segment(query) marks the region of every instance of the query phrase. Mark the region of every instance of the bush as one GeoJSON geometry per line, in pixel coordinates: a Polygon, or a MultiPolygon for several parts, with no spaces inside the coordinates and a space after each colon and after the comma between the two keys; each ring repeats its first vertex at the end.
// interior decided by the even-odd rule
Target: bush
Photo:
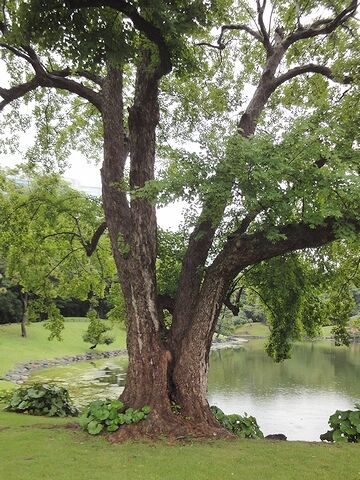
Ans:
{"type": "Polygon", "coordinates": [[[329,424],[332,429],[319,436],[322,441],[337,442],[349,442],[356,443],[360,442],[360,404],[355,405],[356,410],[352,411],[353,410],[341,411],[337,410],[334,414],[329,417],[329,424]]]}
{"type": "Polygon", "coordinates": [[[12,390],[0,390],[0,403],[4,403],[8,404],[12,398],[13,392],[12,390]]]}
{"type": "Polygon", "coordinates": [[[57,417],[74,416],[78,415],[78,411],[72,404],[68,392],[65,388],[49,384],[32,384],[34,385],[19,388],[13,392],[5,409],[5,410],[20,413],[25,413],[33,415],[41,415],[53,417],[57,417]]]}
{"type": "Polygon", "coordinates": [[[151,410],[149,406],[144,406],[140,411],[132,408],[126,408],[122,402],[118,400],[113,400],[107,399],[105,400],[97,400],[90,403],[82,414],[79,420],[80,426],[91,434],[96,435],[103,431],[105,429],[109,432],[114,432],[118,430],[121,425],[135,423],[145,419],[151,410]]]}
{"type": "Polygon", "coordinates": [[[227,415],[219,408],[215,406],[210,407],[214,415],[221,425],[236,435],[241,438],[265,438],[259,427],[256,420],[254,416],[248,416],[246,413],[242,416],[237,414],[233,414],[227,415]]]}
{"type": "Polygon", "coordinates": [[[83,334],[83,338],[84,342],[92,344],[91,348],[95,348],[99,344],[104,344],[108,345],[114,342],[114,337],[107,334],[111,329],[111,327],[107,325],[101,320],[99,318],[95,318],[91,317],[87,331],[83,334]]]}

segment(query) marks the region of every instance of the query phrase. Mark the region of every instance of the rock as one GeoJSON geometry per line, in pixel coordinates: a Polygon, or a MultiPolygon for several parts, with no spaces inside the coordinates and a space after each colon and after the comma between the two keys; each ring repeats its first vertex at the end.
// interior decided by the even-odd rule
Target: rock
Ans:
{"type": "Polygon", "coordinates": [[[270,434],[265,437],[266,440],[270,440],[285,441],[287,440],[287,437],[283,434],[279,433],[281,434],[270,434]]]}
{"type": "Polygon", "coordinates": [[[4,376],[0,377],[0,380],[5,380],[17,384],[22,384],[27,380],[32,371],[43,368],[47,368],[55,366],[65,365],[79,361],[86,361],[95,359],[108,358],[127,354],[126,348],[117,350],[101,352],[88,352],[81,354],[70,356],[66,356],[59,358],[32,361],[22,364],[17,365],[14,369],[6,373],[4,376]]]}

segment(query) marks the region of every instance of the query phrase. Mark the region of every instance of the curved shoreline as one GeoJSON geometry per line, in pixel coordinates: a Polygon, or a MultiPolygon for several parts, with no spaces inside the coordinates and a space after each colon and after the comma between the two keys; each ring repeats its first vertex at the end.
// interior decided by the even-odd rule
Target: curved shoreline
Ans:
{"type": "MultiPolygon", "coordinates": [[[[71,355],[49,359],[35,360],[16,365],[15,367],[2,376],[0,376],[0,380],[8,381],[14,384],[20,385],[26,382],[33,371],[48,368],[65,365],[77,362],[90,360],[111,358],[124,355],[127,355],[127,349],[119,349],[117,350],[98,352],[87,352],[83,354],[71,355]]],[[[247,340],[240,337],[229,337],[223,340],[215,341],[210,349],[215,350],[240,346],[243,343],[247,342],[247,340]]]]}
{"type": "Polygon", "coordinates": [[[118,349],[118,350],[99,352],[87,352],[83,354],[71,355],[49,359],[35,360],[16,365],[12,370],[8,371],[5,375],[0,377],[0,380],[8,381],[19,385],[25,382],[33,371],[40,369],[48,368],[70,364],[75,362],[109,358],[115,357],[128,354],[126,349],[118,349]]]}

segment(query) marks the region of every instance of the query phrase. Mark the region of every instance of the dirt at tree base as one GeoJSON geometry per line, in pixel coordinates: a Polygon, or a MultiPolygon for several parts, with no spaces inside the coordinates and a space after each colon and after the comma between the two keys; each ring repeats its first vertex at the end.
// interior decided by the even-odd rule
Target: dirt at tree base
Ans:
{"type": "Polygon", "coordinates": [[[210,424],[207,422],[198,422],[185,419],[179,415],[172,415],[172,418],[164,419],[154,412],[147,419],[136,424],[124,425],[117,431],[107,437],[111,443],[121,443],[130,440],[137,440],[166,441],[171,443],[188,442],[195,440],[204,440],[225,439],[234,440],[236,436],[224,428],[219,425],[210,424]]]}

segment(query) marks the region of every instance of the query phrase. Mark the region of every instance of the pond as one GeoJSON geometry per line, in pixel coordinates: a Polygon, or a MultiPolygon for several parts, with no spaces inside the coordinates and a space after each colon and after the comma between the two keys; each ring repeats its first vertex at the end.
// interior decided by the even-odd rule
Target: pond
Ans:
{"type": "MultiPolygon", "coordinates": [[[[292,358],[281,364],[276,364],[265,354],[263,341],[254,340],[244,344],[241,348],[224,349],[212,352],[210,363],[208,398],[211,405],[217,405],[227,413],[245,413],[255,416],[264,434],[275,433],[283,433],[291,440],[319,441],[319,435],[327,430],[327,422],[330,415],[337,409],[348,409],[353,407],[355,403],[360,401],[360,343],[354,343],[349,347],[335,347],[329,342],[299,343],[294,346],[292,358]]],[[[32,375],[30,381],[55,382],[66,386],[79,407],[94,399],[107,397],[116,398],[123,389],[128,359],[121,357],[103,360],[77,363],[66,366],[38,371],[32,375]]]]}

